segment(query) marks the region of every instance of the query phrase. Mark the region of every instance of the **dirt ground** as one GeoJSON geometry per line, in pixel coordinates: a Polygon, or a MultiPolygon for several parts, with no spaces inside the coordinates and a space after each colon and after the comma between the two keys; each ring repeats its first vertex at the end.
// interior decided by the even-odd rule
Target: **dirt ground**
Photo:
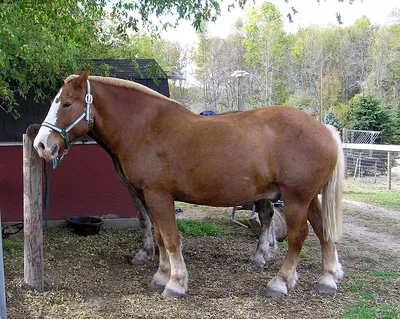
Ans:
{"type": "MultiPolygon", "coordinates": [[[[144,266],[132,266],[128,264],[125,256],[133,254],[139,247],[139,229],[104,230],[100,235],[85,237],[76,236],[64,227],[44,231],[44,246],[46,292],[29,291],[23,284],[23,251],[5,252],[5,266],[8,318],[15,319],[46,318],[219,318],[322,318],[351,317],[351,313],[360,308],[382,309],[388,316],[377,313],[379,318],[397,318],[400,311],[400,221],[400,212],[355,202],[346,201],[344,207],[344,235],[337,247],[346,277],[341,282],[337,293],[332,296],[319,295],[313,290],[321,269],[319,243],[311,230],[303,249],[297,270],[301,280],[295,290],[282,298],[268,298],[265,293],[266,283],[278,272],[285,254],[284,245],[280,245],[273,262],[263,269],[254,268],[248,261],[258,239],[251,232],[230,222],[230,209],[219,209],[208,207],[185,206],[179,218],[191,218],[229,226],[232,230],[229,234],[217,237],[184,238],[184,255],[189,275],[189,293],[183,300],[164,300],[159,293],[148,291],[147,286],[157,268],[157,260],[144,266]]],[[[248,212],[239,213],[241,220],[246,221],[248,212]]],[[[22,236],[16,235],[13,240],[22,241],[22,236]]]]}

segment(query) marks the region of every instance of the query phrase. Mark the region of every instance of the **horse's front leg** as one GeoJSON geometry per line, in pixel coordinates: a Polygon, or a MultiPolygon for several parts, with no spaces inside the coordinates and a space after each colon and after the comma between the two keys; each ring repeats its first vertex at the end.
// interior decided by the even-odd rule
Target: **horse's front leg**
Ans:
{"type": "Polygon", "coordinates": [[[188,276],[185,263],[182,255],[181,244],[181,240],[176,221],[174,206],[174,202],[171,196],[154,192],[154,191],[144,192],[146,202],[151,213],[151,217],[154,225],[156,240],[160,250],[160,263],[159,268],[152,280],[151,287],[165,285],[162,296],[166,298],[181,298],[186,294],[188,287],[188,276]],[[167,262],[169,259],[169,265],[167,262]]]}
{"type": "Polygon", "coordinates": [[[253,254],[251,255],[250,260],[252,264],[258,267],[262,267],[269,261],[273,259],[273,253],[277,246],[272,220],[274,213],[273,205],[270,201],[266,199],[255,201],[256,209],[258,213],[261,225],[261,230],[258,242],[257,247],[253,254]]]}
{"type": "Polygon", "coordinates": [[[131,264],[144,264],[154,259],[155,251],[154,247],[154,243],[152,233],[152,225],[148,213],[146,205],[140,198],[137,193],[133,190],[129,188],[129,192],[134,203],[137,209],[139,223],[141,234],[142,243],[142,247],[135,255],[130,261],[131,264]]]}

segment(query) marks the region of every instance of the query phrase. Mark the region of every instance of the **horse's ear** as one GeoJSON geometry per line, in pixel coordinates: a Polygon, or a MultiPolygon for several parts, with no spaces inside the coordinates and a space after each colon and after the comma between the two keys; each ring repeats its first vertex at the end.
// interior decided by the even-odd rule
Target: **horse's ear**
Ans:
{"type": "Polygon", "coordinates": [[[36,137],[38,133],[40,128],[40,124],[32,124],[27,128],[26,133],[27,135],[30,140],[33,141],[36,137]]]}
{"type": "Polygon", "coordinates": [[[80,89],[84,87],[89,76],[90,70],[90,68],[88,68],[74,81],[74,85],[73,83],[75,89],[80,89]]]}

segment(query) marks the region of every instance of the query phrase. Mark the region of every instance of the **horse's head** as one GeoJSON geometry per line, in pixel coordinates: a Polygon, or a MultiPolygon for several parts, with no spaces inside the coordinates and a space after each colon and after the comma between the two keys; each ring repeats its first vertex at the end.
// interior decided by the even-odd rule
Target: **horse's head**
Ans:
{"type": "Polygon", "coordinates": [[[75,139],[84,135],[91,129],[92,125],[91,111],[92,97],[90,91],[90,84],[88,80],[89,70],[87,70],[79,76],[71,76],[66,79],[64,84],[55,97],[52,103],[48,113],[34,141],[34,148],[38,151],[39,155],[47,160],[60,159],[68,150],[75,139]]]}

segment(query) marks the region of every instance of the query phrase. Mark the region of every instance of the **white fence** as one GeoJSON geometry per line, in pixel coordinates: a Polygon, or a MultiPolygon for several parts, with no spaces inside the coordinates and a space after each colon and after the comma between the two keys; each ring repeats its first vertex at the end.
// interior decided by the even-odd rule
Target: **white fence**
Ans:
{"type": "Polygon", "coordinates": [[[400,145],[363,144],[343,143],[344,153],[345,153],[347,169],[346,170],[346,177],[349,179],[357,180],[361,182],[374,184],[378,187],[389,189],[396,189],[400,190],[400,145]]]}

